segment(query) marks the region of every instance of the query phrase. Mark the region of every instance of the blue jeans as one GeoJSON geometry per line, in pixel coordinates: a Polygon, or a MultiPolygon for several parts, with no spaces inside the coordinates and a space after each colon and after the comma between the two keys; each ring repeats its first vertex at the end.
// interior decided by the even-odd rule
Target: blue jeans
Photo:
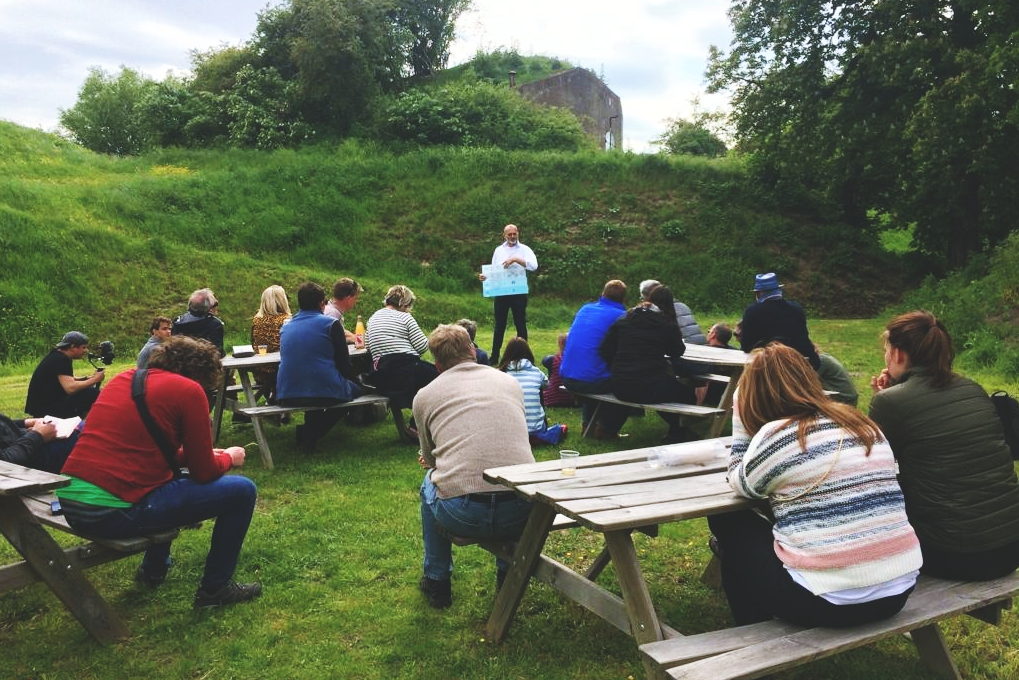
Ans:
{"type": "MultiPolygon", "coordinates": [[[[452,545],[448,537],[439,530],[440,525],[450,535],[482,539],[495,538],[516,539],[521,535],[529,517],[531,503],[517,496],[507,501],[497,496],[486,502],[471,502],[467,496],[440,499],[437,488],[431,481],[431,470],[427,470],[420,490],[422,527],[424,546],[424,576],[434,580],[447,580],[453,572],[452,545]]],[[[506,571],[510,565],[504,560],[496,559],[497,570],[506,571]]]]}
{"type": "MultiPolygon", "coordinates": [[[[158,532],[215,518],[215,522],[201,586],[207,592],[216,592],[232,579],[253,512],[257,494],[255,484],[248,478],[237,475],[224,475],[217,480],[203,484],[185,477],[171,481],[153,490],[129,508],[116,508],[97,517],[91,515],[79,516],[73,504],[63,504],[68,523],[78,531],[104,538],[126,538],[158,532]]],[[[148,547],[141,565],[151,574],[164,573],[170,562],[170,542],[148,547]]]]}

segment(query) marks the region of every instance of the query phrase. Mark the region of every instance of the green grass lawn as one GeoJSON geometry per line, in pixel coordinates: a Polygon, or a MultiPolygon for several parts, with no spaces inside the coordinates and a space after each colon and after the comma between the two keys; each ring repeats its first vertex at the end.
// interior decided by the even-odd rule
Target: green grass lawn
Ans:
{"type": "MultiPolygon", "coordinates": [[[[542,678],[621,679],[645,675],[632,639],[535,581],[530,586],[505,642],[496,645],[485,639],[484,628],[494,597],[494,566],[491,556],[477,547],[456,548],[452,608],[432,611],[417,591],[422,549],[417,493],[422,475],[413,446],[399,443],[391,420],[368,426],[338,425],[312,455],[296,454],[293,426],[267,428],[277,468],[262,470],[254,445],[244,472],[259,485],[259,501],[237,572],[238,580],[261,580],[266,591],[257,602],[200,613],[190,609],[213,523],[183,533],[174,548],[175,565],[167,582],[155,592],[139,587],[131,578],[139,557],[92,569],[88,577],[126,620],[135,637],[112,647],[98,647],[42,584],[0,595],[0,678],[542,678]]],[[[706,522],[702,520],[670,524],[654,539],[638,534],[635,540],[656,606],[666,621],[683,632],[707,631],[732,624],[723,596],[700,583],[699,576],[708,559],[706,522]]],[[[1004,627],[996,628],[964,619],[946,624],[946,636],[965,677],[985,679],[1019,677],[1019,661],[1010,643],[1019,633],[1014,614],[1006,613],[1004,627]]],[[[775,676],[785,679],[927,678],[908,639],[896,638],[775,676]]],[[[869,376],[881,367],[880,320],[811,322],[812,333],[823,348],[842,359],[853,375],[866,405],[869,376]]],[[[617,444],[579,439],[580,410],[550,409],[550,418],[570,424],[569,445],[584,454],[654,445],[666,427],[654,414],[630,420],[617,444]]],[[[553,558],[582,570],[602,548],[596,536],[575,528],[553,536],[546,550],[553,558]]],[[[0,377],[0,412],[21,415],[27,374],[0,377]]],[[[220,445],[245,445],[255,441],[250,425],[225,425],[220,445]]],[[[533,331],[531,340],[539,357],[554,348],[556,329],[533,331]]],[[[15,552],[5,544],[0,547],[0,564],[15,561],[15,552]]],[[[598,581],[618,593],[611,568],[598,581]]],[[[536,450],[539,460],[556,456],[555,448],[536,450]]],[[[130,367],[118,361],[110,371],[130,367]]]]}

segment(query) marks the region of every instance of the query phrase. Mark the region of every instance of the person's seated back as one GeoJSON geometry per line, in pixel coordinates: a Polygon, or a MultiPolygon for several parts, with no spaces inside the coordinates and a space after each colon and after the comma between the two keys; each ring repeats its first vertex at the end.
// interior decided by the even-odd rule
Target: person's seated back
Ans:
{"type": "MultiPolygon", "coordinates": [[[[707,344],[708,340],[698,324],[690,308],[683,302],[676,300],[673,304],[678,325],[682,334],[683,342],[691,344],[707,344]]],[[[643,303],[649,303],[650,290],[661,283],[656,280],[646,280],[640,283],[640,291],[643,303]]]]}
{"type": "Polygon", "coordinates": [[[549,425],[542,402],[543,389],[548,385],[548,378],[534,363],[534,356],[526,340],[515,336],[507,344],[498,368],[517,380],[524,392],[525,415],[532,443],[558,444],[566,435],[567,427],[559,423],[549,425]]]}
{"type": "Polygon", "coordinates": [[[174,319],[172,329],[172,336],[187,336],[207,340],[217,348],[221,357],[225,355],[224,344],[224,324],[217,316],[219,304],[217,298],[209,288],[202,288],[191,294],[188,304],[188,311],[174,319]]]}
{"type": "Polygon", "coordinates": [[[986,580],[1011,573],[1019,567],[1019,488],[1013,460],[994,406],[982,385],[953,372],[954,348],[946,327],[930,312],[919,310],[900,315],[889,323],[884,334],[886,368],[871,382],[875,392],[870,403],[870,417],[882,428],[895,455],[910,523],[915,527],[923,554],[922,572],[940,578],[963,580],[986,580]]]}
{"type": "Polygon", "coordinates": [[[561,331],[558,335],[558,352],[554,355],[548,355],[542,359],[542,364],[548,372],[548,385],[543,392],[543,401],[546,406],[555,407],[575,407],[577,403],[573,395],[565,389],[560,370],[568,334],[561,331]]]}

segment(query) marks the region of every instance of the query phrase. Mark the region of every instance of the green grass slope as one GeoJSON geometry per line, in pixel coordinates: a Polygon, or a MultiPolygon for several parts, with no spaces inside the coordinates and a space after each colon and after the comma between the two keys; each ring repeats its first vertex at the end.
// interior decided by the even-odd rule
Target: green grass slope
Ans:
{"type": "Polygon", "coordinates": [[[749,301],[749,283],[756,271],[775,270],[787,284],[787,293],[825,316],[872,316],[906,287],[893,261],[837,224],[825,224],[808,215],[780,215],[750,187],[738,162],[594,152],[583,154],[505,152],[491,149],[433,148],[397,156],[378,147],[352,142],[268,153],[233,149],[212,151],[162,151],[135,158],[110,158],[89,153],[54,136],[0,122],[0,246],[4,270],[0,286],[0,362],[22,361],[40,353],[67,329],[80,328],[96,339],[109,338],[133,352],[144,341],[152,314],[179,314],[190,291],[207,285],[218,293],[230,340],[243,341],[262,288],[277,282],[290,290],[307,278],[328,285],[340,275],[355,276],[369,289],[359,310],[370,314],[390,284],[407,283],[419,294],[418,316],[423,328],[466,315],[490,325],[490,304],[481,297],[476,273],[489,259],[506,222],[520,225],[523,241],[535,249],[542,268],[531,279],[531,316],[538,327],[566,327],[578,302],[595,297],[606,279],[619,277],[632,284],[649,277],[664,281],[697,312],[740,310],[749,301]]]}

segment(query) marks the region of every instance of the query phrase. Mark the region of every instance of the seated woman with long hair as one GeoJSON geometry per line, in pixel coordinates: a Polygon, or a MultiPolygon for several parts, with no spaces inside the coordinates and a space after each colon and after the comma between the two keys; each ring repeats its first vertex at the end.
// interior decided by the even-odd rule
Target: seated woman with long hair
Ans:
{"type": "Polygon", "coordinates": [[[953,342],[944,325],[927,311],[912,311],[895,318],[884,331],[886,368],[871,382],[875,393],[870,404],[870,416],[886,434],[896,458],[908,516],[917,533],[923,554],[923,573],[942,578],[961,580],[984,580],[1003,576],[1019,569],[1019,487],[1013,463],[995,408],[982,386],[953,372],[953,342]]]}
{"type": "MultiPolygon", "coordinates": [[[[264,344],[269,352],[278,352],[280,348],[280,329],[292,316],[286,292],[280,285],[271,285],[262,292],[259,307],[252,320],[251,329],[251,342],[256,349],[264,344]]],[[[274,366],[267,368],[259,368],[251,370],[259,386],[256,400],[262,396],[274,404],[278,369],[274,366]]],[[[285,419],[289,423],[289,416],[285,419]]]]}
{"type": "Polygon", "coordinates": [[[498,369],[507,373],[519,383],[523,391],[524,397],[525,417],[527,424],[531,445],[550,444],[559,444],[567,434],[567,425],[557,423],[549,426],[542,402],[542,391],[548,384],[548,378],[534,363],[534,356],[526,339],[515,337],[508,342],[498,369]]]}
{"type": "MultiPolygon", "coordinates": [[[[693,404],[697,400],[694,388],[677,380],[674,366],[686,349],[676,315],[673,296],[669,288],[659,284],[649,290],[649,304],[637,306],[615,321],[606,334],[599,349],[599,354],[609,367],[612,391],[617,398],[624,401],[646,404],[677,402],[693,404]]],[[[659,412],[659,416],[670,426],[662,441],[673,443],[698,439],[697,435],[683,426],[679,414],[659,412]]]]}
{"type": "Polygon", "coordinates": [[[900,611],[914,587],[921,561],[920,546],[907,518],[890,448],[876,424],[852,407],[828,399],[814,370],[798,351],[774,342],[753,352],[739,382],[733,413],[733,442],[727,479],[737,494],[767,503],[773,521],[750,509],[707,518],[719,548],[724,589],[737,626],[778,618],[803,626],[847,627],[886,618],[900,611]]]}

